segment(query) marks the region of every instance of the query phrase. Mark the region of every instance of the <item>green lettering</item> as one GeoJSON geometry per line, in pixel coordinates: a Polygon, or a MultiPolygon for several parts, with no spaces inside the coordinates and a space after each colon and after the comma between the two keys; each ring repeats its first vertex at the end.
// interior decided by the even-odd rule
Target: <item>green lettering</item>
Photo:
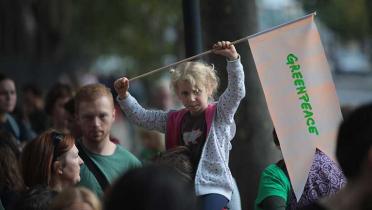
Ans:
{"type": "Polygon", "coordinates": [[[308,118],[313,116],[313,112],[305,110],[303,110],[304,114],[305,114],[305,118],[308,118]]]}
{"type": "Polygon", "coordinates": [[[297,92],[298,95],[303,94],[307,93],[306,92],[306,87],[304,86],[300,87],[298,87],[296,88],[297,92]]]}
{"type": "Polygon", "coordinates": [[[308,126],[315,125],[315,120],[313,118],[309,117],[306,121],[306,123],[308,126]]]}
{"type": "Polygon", "coordinates": [[[290,53],[287,57],[287,64],[290,65],[295,64],[293,63],[299,59],[295,56],[295,55],[291,53],[291,55],[290,53]]]}
{"type": "Polygon", "coordinates": [[[307,93],[303,94],[299,99],[300,99],[306,102],[309,102],[309,97],[307,93]]]}
{"type": "Polygon", "coordinates": [[[305,86],[305,84],[303,79],[296,79],[294,82],[295,85],[298,86],[305,86]]]}
{"type": "Polygon", "coordinates": [[[310,103],[302,103],[301,106],[302,109],[305,110],[312,110],[312,107],[310,103]]]}
{"type": "Polygon", "coordinates": [[[300,65],[296,64],[298,65],[291,65],[290,67],[292,72],[299,70],[300,70],[300,65]]]}
{"type": "Polygon", "coordinates": [[[316,124],[315,120],[313,117],[312,106],[310,102],[310,98],[308,94],[307,93],[303,75],[301,71],[301,67],[299,64],[295,64],[298,60],[298,58],[293,54],[291,53],[287,55],[287,63],[286,63],[289,67],[291,71],[294,84],[296,87],[297,94],[302,103],[301,104],[300,106],[304,114],[309,133],[319,135],[319,132],[315,124],[316,124]]]}
{"type": "Polygon", "coordinates": [[[314,126],[310,126],[309,128],[308,126],[308,131],[313,134],[319,135],[318,129],[314,126]]]}
{"type": "Polygon", "coordinates": [[[301,72],[296,72],[292,73],[292,78],[293,78],[296,79],[294,78],[298,79],[302,79],[303,77],[301,72]]]}

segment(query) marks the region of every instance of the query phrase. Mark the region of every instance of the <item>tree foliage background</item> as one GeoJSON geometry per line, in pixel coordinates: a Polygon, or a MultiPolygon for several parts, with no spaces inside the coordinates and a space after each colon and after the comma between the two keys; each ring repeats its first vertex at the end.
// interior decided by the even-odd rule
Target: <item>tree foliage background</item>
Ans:
{"type": "Polygon", "coordinates": [[[72,73],[80,68],[88,69],[97,57],[104,55],[117,55],[125,60],[126,70],[133,74],[137,74],[152,67],[162,65],[164,60],[164,55],[182,55],[183,45],[177,44],[182,38],[182,9],[180,0],[154,0],[150,1],[120,0],[101,1],[95,0],[60,1],[56,0],[33,0],[29,1],[17,0],[0,0],[0,69],[12,75],[22,82],[30,80],[43,84],[49,81],[62,72],[72,73]]]}
{"type": "Polygon", "coordinates": [[[368,0],[356,0],[352,1],[342,0],[319,0],[309,1],[301,0],[303,6],[306,11],[316,11],[322,22],[326,24],[329,28],[335,32],[340,36],[345,39],[365,39],[372,35],[372,13],[370,12],[372,8],[372,2],[368,0]]]}

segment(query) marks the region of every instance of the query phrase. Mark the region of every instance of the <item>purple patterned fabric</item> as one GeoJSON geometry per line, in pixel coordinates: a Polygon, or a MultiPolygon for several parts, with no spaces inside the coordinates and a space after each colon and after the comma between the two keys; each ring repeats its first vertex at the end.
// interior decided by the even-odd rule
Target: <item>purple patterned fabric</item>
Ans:
{"type": "Polygon", "coordinates": [[[336,163],[331,160],[326,154],[321,151],[317,149],[315,155],[313,163],[310,170],[306,185],[305,186],[304,191],[298,203],[292,190],[289,200],[289,209],[295,209],[300,208],[309,204],[323,197],[328,196],[334,194],[342,188],[346,183],[346,179],[343,173],[336,163]]]}

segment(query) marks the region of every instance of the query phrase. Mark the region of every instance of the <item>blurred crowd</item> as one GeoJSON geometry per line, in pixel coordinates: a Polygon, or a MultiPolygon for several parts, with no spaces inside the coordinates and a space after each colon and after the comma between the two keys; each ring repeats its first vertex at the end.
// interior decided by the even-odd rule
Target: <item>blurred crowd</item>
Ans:
{"type": "MultiPolygon", "coordinates": [[[[13,79],[0,73],[0,163],[1,167],[0,178],[0,209],[102,209],[103,191],[91,189],[80,182],[80,170],[84,168],[83,160],[79,157],[75,141],[82,138],[93,130],[108,134],[110,142],[120,147],[133,160],[128,165],[117,169],[112,175],[112,179],[117,178],[125,171],[136,168],[151,161],[154,157],[164,151],[164,135],[157,132],[137,128],[128,123],[114,99],[113,94],[109,88],[101,84],[98,88],[106,94],[112,104],[112,110],[115,114],[112,118],[112,122],[105,122],[108,128],[97,129],[81,128],[76,117],[76,108],[75,97],[79,88],[72,85],[68,82],[58,82],[46,91],[32,83],[17,87],[13,79]],[[56,164],[62,156],[61,164],[56,164]]],[[[158,83],[151,93],[151,99],[153,103],[148,105],[161,109],[166,110],[173,106],[172,95],[165,83],[158,83]]],[[[101,109],[97,115],[102,115],[107,105],[97,105],[96,109],[101,109]]],[[[81,86],[97,83],[98,78],[84,82],[81,86]]],[[[89,95],[93,95],[95,90],[87,93],[84,100],[89,100],[89,95]]],[[[167,169],[161,169],[158,173],[167,176],[167,169]]],[[[126,164],[118,158],[118,164],[126,164]]],[[[146,178],[153,175],[147,174],[146,178]]],[[[161,177],[153,177],[158,180],[161,177]]]]}
{"type": "MultiPolygon", "coordinates": [[[[189,148],[181,146],[165,151],[164,134],[139,128],[129,123],[116,101],[116,95],[110,88],[113,84],[105,85],[97,81],[89,82],[77,88],[67,83],[57,83],[45,92],[35,84],[27,84],[18,88],[13,79],[1,74],[0,75],[0,209],[30,210],[37,209],[66,210],[137,209],[141,210],[162,209],[168,210],[199,209],[200,204],[194,192],[193,181],[194,177],[189,148]]],[[[331,163],[318,150],[319,164],[314,160],[313,167],[318,168],[315,173],[323,175],[309,177],[308,182],[312,182],[308,193],[315,197],[311,199],[294,197],[284,163],[279,161],[265,169],[260,181],[260,188],[254,209],[372,209],[372,146],[372,103],[359,107],[345,107],[344,112],[344,120],[340,126],[337,141],[337,159],[340,165],[331,163]],[[317,170],[324,166],[327,170],[317,170]]],[[[149,102],[144,106],[166,111],[177,105],[168,86],[168,82],[158,82],[150,91],[149,102]]],[[[224,209],[241,210],[240,199],[239,205],[224,209]]],[[[136,95],[136,85],[132,85],[131,95],[136,95]]],[[[273,139],[280,150],[276,134],[273,132],[273,139]]]]}

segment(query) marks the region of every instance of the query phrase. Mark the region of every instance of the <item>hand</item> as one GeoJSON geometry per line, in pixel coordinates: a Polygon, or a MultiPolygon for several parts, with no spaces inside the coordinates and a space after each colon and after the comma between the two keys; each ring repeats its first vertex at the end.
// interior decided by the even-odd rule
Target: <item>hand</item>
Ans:
{"type": "Polygon", "coordinates": [[[220,41],[213,45],[213,49],[212,51],[216,54],[222,55],[228,58],[228,60],[234,60],[238,58],[239,56],[239,55],[236,50],[233,44],[230,43],[232,42],[226,41],[220,41]]]}
{"type": "Polygon", "coordinates": [[[129,80],[125,77],[124,77],[117,79],[114,83],[114,88],[118,95],[120,100],[125,99],[128,97],[129,80]]]}

